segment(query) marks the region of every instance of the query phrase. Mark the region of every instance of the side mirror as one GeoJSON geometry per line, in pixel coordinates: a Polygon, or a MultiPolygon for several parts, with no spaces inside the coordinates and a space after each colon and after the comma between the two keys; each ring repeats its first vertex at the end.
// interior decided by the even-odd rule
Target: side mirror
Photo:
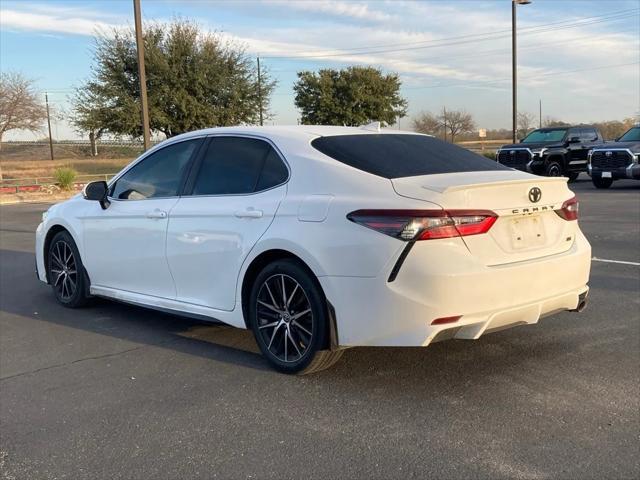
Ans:
{"type": "Polygon", "coordinates": [[[106,181],[94,181],[86,184],[82,192],[83,196],[86,200],[98,201],[103,209],[107,209],[110,204],[109,200],[107,199],[108,187],[106,181]]]}
{"type": "Polygon", "coordinates": [[[568,143],[580,143],[580,137],[578,136],[573,136],[568,139],[568,143]]]}

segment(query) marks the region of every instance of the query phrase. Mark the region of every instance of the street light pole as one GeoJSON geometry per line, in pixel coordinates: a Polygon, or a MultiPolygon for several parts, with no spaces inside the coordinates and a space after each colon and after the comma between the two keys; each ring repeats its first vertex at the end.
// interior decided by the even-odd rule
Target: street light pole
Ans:
{"type": "Polygon", "coordinates": [[[140,0],[133,0],[134,8],[134,15],[136,39],[140,88],[141,108],[141,114],[143,134],[144,150],[150,149],[150,132],[148,108],[145,67],[144,52],[144,41],[142,31],[141,13],[140,0]]]}
{"type": "Polygon", "coordinates": [[[516,28],[516,9],[517,5],[525,5],[532,2],[529,0],[512,0],[512,142],[516,144],[517,138],[517,51],[516,28]]]}

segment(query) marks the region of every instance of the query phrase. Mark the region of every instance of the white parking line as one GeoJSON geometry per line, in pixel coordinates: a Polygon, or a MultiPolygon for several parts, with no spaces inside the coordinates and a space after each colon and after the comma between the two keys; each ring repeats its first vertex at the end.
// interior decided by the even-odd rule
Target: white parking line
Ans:
{"type": "Polygon", "coordinates": [[[627,265],[640,266],[640,263],[636,262],[627,261],[615,260],[605,259],[601,259],[593,256],[592,260],[594,261],[610,263],[623,264],[627,265]]]}

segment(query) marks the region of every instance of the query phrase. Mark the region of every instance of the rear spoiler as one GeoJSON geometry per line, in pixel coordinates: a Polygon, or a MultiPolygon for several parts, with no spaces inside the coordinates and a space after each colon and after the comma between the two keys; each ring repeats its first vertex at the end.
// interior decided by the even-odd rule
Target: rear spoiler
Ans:
{"type": "MultiPolygon", "coordinates": [[[[472,174],[461,174],[472,178],[468,178],[468,183],[462,178],[452,186],[452,181],[451,174],[435,175],[430,178],[426,175],[421,185],[422,188],[440,193],[446,193],[464,190],[475,189],[489,187],[494,187],[498,184],[507,185],[528,184],[526,185],[537,184],[535,185],[562,182],[566,184],[569,178],[564,177],[536,177],[529,174],[522,178],[512,179],[504,179],[502,172],[476,172],[483,175],[472,174]]],[[[394,179],[396,181],[400,184],[402,179],[394,179]]]]}

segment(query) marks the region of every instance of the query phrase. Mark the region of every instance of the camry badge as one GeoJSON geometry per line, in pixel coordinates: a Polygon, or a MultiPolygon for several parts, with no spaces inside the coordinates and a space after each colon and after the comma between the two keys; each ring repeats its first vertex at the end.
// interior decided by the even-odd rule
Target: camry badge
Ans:
{"type": "Polygon", "coordinates": [[[528,195],[529,199],[532,203],[536,203],[540,201],[542,194],[541,189],[537,187],[532,187],[529,191],[528,195]]]}

